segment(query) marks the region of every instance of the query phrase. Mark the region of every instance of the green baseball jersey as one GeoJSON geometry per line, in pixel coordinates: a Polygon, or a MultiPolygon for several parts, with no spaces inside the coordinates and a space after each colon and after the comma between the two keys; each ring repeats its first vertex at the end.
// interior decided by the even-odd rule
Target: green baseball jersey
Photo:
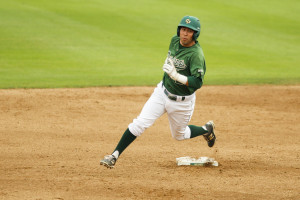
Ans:
{"type": "Polygon", "coordinates": [[[172,93],[178,95],[183,96],[192,94],[198,89],[202,86],[204,77],[206,70],[205,60],[203,52],[201,47],[197,40],[192,47],[183,47],[180,43],[180,39],[176,34],[171,40],[168,53],[168,58],[172,59],[178,73],[179,73],[188,77],[189,86],[187,86],[170,78],[168,74],[164,73],[163,79],[163,83],[167,90],[172,93]],[[194,87],[190,83],[191,81],[197,79],[195,78],[199,79],[200,85],[199,87],[194,87]]]}

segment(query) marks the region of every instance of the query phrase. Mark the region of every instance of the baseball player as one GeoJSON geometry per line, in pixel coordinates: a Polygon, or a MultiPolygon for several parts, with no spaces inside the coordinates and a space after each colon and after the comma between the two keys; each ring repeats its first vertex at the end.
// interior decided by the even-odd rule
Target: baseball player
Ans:
{"type": "Polygon", "coordinates": [[[205,58],[201,47],[197,40],[201,30],[200,21],[196,17],[190,16],[184,16],[177,27],[177,35],[173,36],[170,43],[167,57],[163,66],[164,75],[162,81],[158,84],[151,96],[145,104],[139,116],[130,123],[112,154],[104,157],[99,163],[109,168],[113,168],[117,160],[123,151],[139,136],[148,128],[161,116],[165,113],[167,113],[169,121],[172,137],[177,140],[183,140],[193,138],[202,135],[207,142],[209,147],[213,147],[216,139],[214,132],[215,127],[213,121],[208,122],[202,126],[188,125],[191,119],[194,109],[196,97],[195,92],[202,86],[204,77],[206,70],[205,58]]]}

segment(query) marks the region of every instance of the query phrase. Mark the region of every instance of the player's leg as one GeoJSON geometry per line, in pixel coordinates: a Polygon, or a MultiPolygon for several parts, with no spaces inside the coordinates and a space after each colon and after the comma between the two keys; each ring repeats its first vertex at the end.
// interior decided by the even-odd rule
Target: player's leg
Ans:
{"type": "Polygon", "coordinates": [[[130,123],[128,127],[124,133],[115,149],[112,154],[112,155],[107,156],[99,163],[111,168],[114,166],[116,161],[123,151],[134,141],[136,137],[141,135],[145,130],[146,129],[153,125],[156,119],[157,119],[163,114],[166,112],[164,106],[165,108],[164,99],[164,94],[162,91],[160,83],[155,89],[153,93],[144,106],[139,116],[130,123]]]}
{"type": "Polygon", "coordinates": [[[169,121],[172,135],[176,140],[181,140],[193,138],[198,136],[203,135],[205,139],[208,143],[208,146],[211,147],[213,146],[216,138],[214,132],[214,123],[211,121],[202,126],[188,125],[193,113],[195,104],[195,99],[194,99],[190,102],[168,102],[167,106],[168,114],[169,121]]]}
{"type": "Polygon", "coordinates": [[[214,130],[215,126],[213,121],[210,121],[205,124],[206,125],[201,126],[189,125],[188,128],[190,129],[191,133],[190,139],[198,136],[203,135],[204,139],[206,140],[209,147],[213,147],[214,143],[215,143],[216,137],[214,133],[214,130]]]}
{"type": "Polygon", "coordinates": [[[178,102],[170,100],[167,101],[166,106],[172,137],[177,140],[181,140],[188,139],[190,138],[192,133],[191,132],[190,128],[187,127],[193,114],[195,103],[195,96],[191,98],[190,97],[191,101],[178,102]]]}
{"type": "Polygon", "coordinates": [[[129,124],[128,128],[131,133],[135,136],[139,136],[148,128],[153,125],[156,120],[166,112],[165,107],[165,99],[164,94],[160,82],[160,84],[158,84],[150,98],[148,100],[145,104],[141,112],[138,116],[138,117],[134,119],[132,123],[129,124]]]}
{"type": "Polygon", "coordinates": [[[135,136],[130,132],[128,128],[127,128],[124,133],[119,142],[117,146],[111,155],[108,155],[103,158],[100,162],[100,165],[103,165],[109,168],[113,168],[119,156],[125,149],[128,146],[136,139],[136,136],[135,136]]]}

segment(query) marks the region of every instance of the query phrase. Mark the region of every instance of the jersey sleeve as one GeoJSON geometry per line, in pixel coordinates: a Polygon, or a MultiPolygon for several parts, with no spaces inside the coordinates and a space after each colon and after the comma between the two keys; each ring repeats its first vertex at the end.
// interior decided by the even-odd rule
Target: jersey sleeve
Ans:
{"type": "Polygon", "coordinates": [[[190,71],[191,75],[197,78],[201,78],[203,81],[206,70],[205,58],[204,58],[203,54],[196,52],[198,53],[194,53],[190,60],[190,71]]]}
{"type": "Polygon", "coordinates": [[[188,81],[189,87],[191,87],[195,89],[195,90],[199,89],[203,85],[203,81],[206,70],[205,60],[202,52],[197,52],[193,54],[190,59],[190,70],[191,76],[188,76],[188,81]]]}

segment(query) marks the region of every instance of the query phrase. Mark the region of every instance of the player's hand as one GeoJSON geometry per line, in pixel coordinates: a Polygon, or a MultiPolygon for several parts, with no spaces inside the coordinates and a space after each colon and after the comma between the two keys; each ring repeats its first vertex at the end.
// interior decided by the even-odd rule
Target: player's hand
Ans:
{"type": "Polygon", "coordinates": [[[169,62],[165,62],[165,64],[163,66],[163,71],[167,73],[171,78],[175,80],[175,79],[177,76],[177,72],[172,60],[170,58],[166,61],[169,61],[170,64],[167,63],[169,62]]]}
{"type": "Polygon", "coordinates": [[[188,83],[188,79],[187,76],[182,75],[179,73],[177,71],[172,60],[169,58],[168,58],[163,66],[163,71],[167,73],[170,77],[171,78],[174,80],[179,82],[185,85],[189,84],[188,83]],[[170,64],[167,63],[169,62],[170,64]]]}

